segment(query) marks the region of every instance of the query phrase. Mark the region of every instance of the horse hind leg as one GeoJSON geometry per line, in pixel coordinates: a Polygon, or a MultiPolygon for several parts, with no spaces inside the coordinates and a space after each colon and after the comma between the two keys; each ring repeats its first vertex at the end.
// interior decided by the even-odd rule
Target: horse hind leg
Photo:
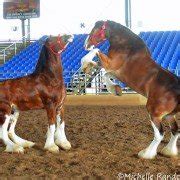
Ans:
{"type": "Polygon", "coordinates": [[[141,158],[147,159],[151,159],[155,158],[155,157],[157,154],[157,149],[162,140],[164,136],[163,133],[164,135],[163,131],[162,124],[161,125],[162,118],[158,117],[152,117],[151,125],[152,125],[154,132],[154,138],[150,145],[145,149],[139,152],[138,155],[141,158]]]}
{"type": "Polygon", "coordinates": [[[176,115],[169,115],[164,118],[164,119],[168,121],[169,121],[171,129],[171,137],[169,143],[161,150],[161,154],[162,154],[169,157],[173,157],[178,156],[178,150],[177,143],[178,139],[180,136],[180,130],[176,121],[175,116],[176,115]]]}
{"type": "Polygon", "coordinates": [[[25,148],[29,148],[35,145],[36,144],[30,141],[28,141],[16,135],[15,131],[15,127],[19,116],[19,112],[14,106],[13,108],[13,114],[11,116],[11,120],[10,127],[8,133],[9,136],[12,141],[17,144],[25,148]]]}
{"type": "Polygon", "coordinates": [[[0,137],[3,141],[6,146],[5,152],[12,152],[23,153],[24,151],[23,147],[20,146],[16,144],[9,139],[8,132],[8,128],[11,118],[11,117],[10,113],[6,113],[8,112],[1,109],[0,120],[0,121],[2,125],[0,127],[0,137]]]}
{"type": "Polygon", "coordinates": [[[60,113],[57,113],[56,121],[57,125],[56,131],[55,134],[55,141],[56,145],[57,145],[63,149],[65,150],[69,150],[71,147],[71,145],[69,141],[67,140],[65,132],[65,128],[64,115],[64,111],[63,107],[60,111],[60,113]]]}

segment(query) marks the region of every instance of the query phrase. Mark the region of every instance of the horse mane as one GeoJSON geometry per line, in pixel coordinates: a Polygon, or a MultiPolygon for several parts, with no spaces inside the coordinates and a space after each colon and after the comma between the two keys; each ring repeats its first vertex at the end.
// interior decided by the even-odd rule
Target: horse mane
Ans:
{"type": "Polygon", "coordinates": [[[111,47],[115,50],[129,50],[134,53],[142,49],[146,48],[149,53],[150,53],[149,50],[144,42],[138,35],[134,33],[128,28],[120,24],[113,21],[109,21],[108,19],[108,26],[110,27],[110,31],[109,29],[110,33],[111,31],[109,39],[110,43],[113,47],[111,47]]]}
{"type": "Polygon", "coordinates": [[[43,45],[41,51],[37,64],[34,73],[33,71],[33,75],[36,75],[42,72],[46,66],[46,62],[49,56],[47,48],[45,45],[43,45]]]}

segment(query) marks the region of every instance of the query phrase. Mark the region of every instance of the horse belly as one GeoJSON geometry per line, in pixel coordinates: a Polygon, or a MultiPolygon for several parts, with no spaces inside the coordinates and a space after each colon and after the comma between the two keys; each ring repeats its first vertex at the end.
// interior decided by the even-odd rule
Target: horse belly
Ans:
{"type": "Polygon", "coordinates": [[[40,97],[32,97],[30,98],[26,97],[26,98],[24,97],[22,98],[18,98],[18,101],[13,102],[13,104],[15,104],[18,108],[19,110],[24,111],[31,110],[40,109],[44,108],[44,106],[40,97]]]}

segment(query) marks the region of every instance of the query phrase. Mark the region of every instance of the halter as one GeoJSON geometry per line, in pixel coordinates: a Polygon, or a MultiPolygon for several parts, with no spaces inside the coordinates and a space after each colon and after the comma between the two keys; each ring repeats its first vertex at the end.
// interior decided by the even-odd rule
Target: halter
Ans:
{"type": "Polygon", "coordinates": [[[59,46],[59,47],[61,50],[57,52],[56,52],[52,49],[57,45],[54,43],[48,43],[51,44],[47,47],[52,51],[52,53],[58,56],[60,55],[62,51],[66,48],[66,44],[63,42],[61,37],[60,34],[59,34],[57,38],[57,43],[59,46]]]}
{"type": "Polygon", "coordinates": [[[108,26],[107,21],[105,21],[102,26],[98,29],[96,33],[91,36],[90,39],[92,42],[94,46],[95,44],[95,46],[99,43],[96,42],[96,38],[101,38],[103,42],[105,39],[106,41],[106,30],[108,26]]]}

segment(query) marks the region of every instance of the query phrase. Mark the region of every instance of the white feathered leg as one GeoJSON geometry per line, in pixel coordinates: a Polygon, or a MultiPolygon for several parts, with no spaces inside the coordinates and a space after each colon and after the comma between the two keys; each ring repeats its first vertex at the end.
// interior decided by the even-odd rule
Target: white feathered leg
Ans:
{"type": "Polygon", "coordinates": [[[16,144],[9,139],[8,132],[8,126],[10,122],[11,116],[9,115],[5,115],[5,121],[3,125],[2,124],[1,132],[2,130],[1,135],[3,140],[6,146],[6,150],[4,151],[9,152],[14,152],[23,153],[24,151],[23,147],[20,146],[16,144]]]}
{"type": "Polygon", "coordinates": [[[48,127],[47,136],[46,142],[44,148],[49,151],[54,153],[58,153],[59,151],[59,149],[57,145],[55,144],[54,139],[55,128],[55,124],[51,125],[48,127]]]}
{"type": "Polygon", "coordinates": [[[14,114],[11,115],[11,122],[8,134],[12,141],[21,146],[25,148],[27,148],[25,147],[29,148],[35,145],[36,144],[30,141],[26,141],[28,140],[23,139],[15,134],[15,127],[19,116],[19,112],[20,111],[16,110],[15,109],[14,114]]]}
{"type": "Polygon", "coordinates": [[[166,145],[168,146],[166,146],[162,149],[161,153],[166,156],[173,157],[178,155],[177,141],[180,136],[180,134],[173,135],[171,132],[171,137],[169,143],[166,145]]]}
{"type": "Polygon", "coordinates": [[[180,136],[178,122],[177,124],[176,118],[174,114],[171,114],[167,116],[166,115],[165,120],[168,121],[171,129],[171,137],[169,142],[161,151],[162,154],[169,157],[174,157],[178,156],[178,150],[177,143],[178,139],[180,136]]]}
{"type": "Polygon", "coordinates": [[[55,143],[60,147],[66,150],[69,150],[71,147],[71,145],[69,141],[67,140],[65,132],[65,122],[61,120],[61,119],[60,115],[57,115],[57,120],[56,118],[57,124],[57,126],[55,134],[55,143]]]}
{"type": "Polygon", "coordinates": [[[145,149],[139,152],[138,155],[140,157],[146,159],[153,159],[157,154],[157,149],[164,136],[160,134],[159,130],[158,129],[152,121],[151,122],[152,126],[154,130],[154,138],[150,145],[145,149]]]}

